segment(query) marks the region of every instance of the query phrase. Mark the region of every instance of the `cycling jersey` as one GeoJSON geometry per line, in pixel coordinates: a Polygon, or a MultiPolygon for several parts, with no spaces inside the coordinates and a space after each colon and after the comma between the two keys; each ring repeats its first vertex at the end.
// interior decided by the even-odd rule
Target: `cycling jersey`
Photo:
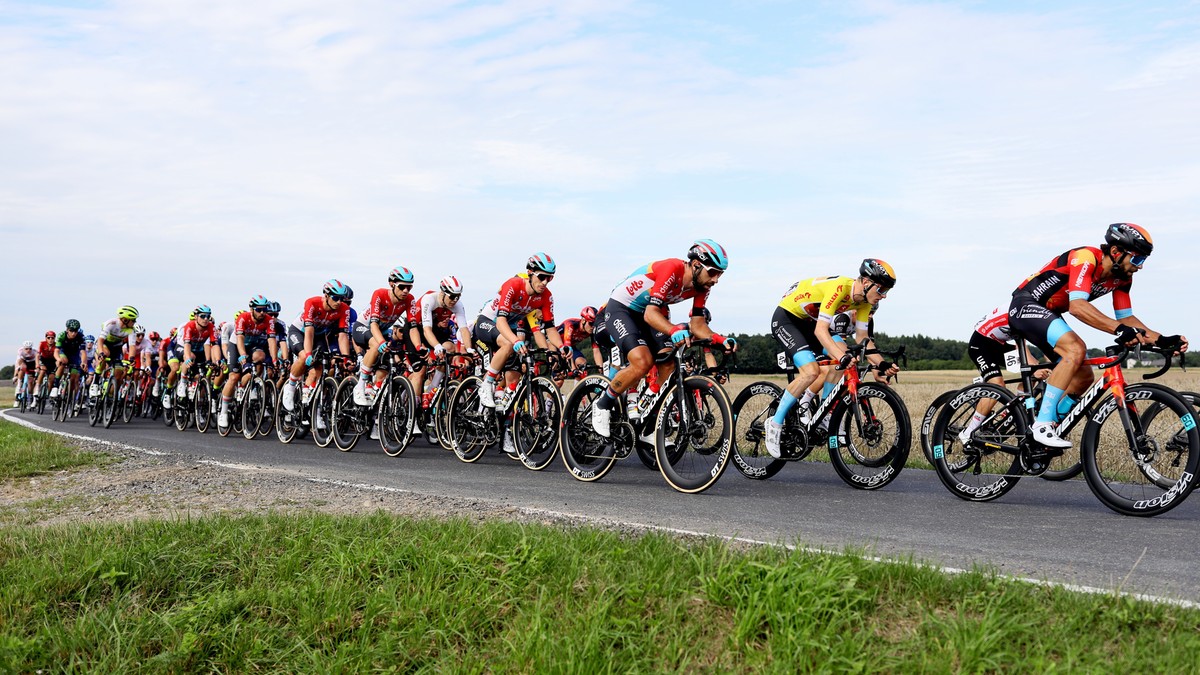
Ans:
{"type": "Polygon", "coordinates": [[[548,288],[540,294],[532,294],[527,291],[528,275],[523,273],[508,280],[501,286],[497,297],[488,302],[480,311],[480,315],[493,322],[500,316],[509,317],[522,317],[534,310],[540,310],[542,321],[553,325],[553,302],[552,295],[548,288]]]}
{"type": "Polygon", "coordinates": [[[851,296],[854,279],[848,277],[828,276],[808,279],[796,282],[786,291],[778,306],[797,318],[831,322],[836,314],[850,311],[854,312],[856,330],[867,330],[873,306],[865,298],[861,301],[854,301],[851,296]]]}
{"type": "Polygon", "coordinates": [[[683,286],[688,274],[688,264],[685,260],[672,258],[653,262],[639,268],[627,277],[613,289],[610,299],[623,305],[634,312],[643,313],[650,304],[661,307],[681,302],[687,299],[693,299],[693,303],[691,315],[696,316],[704,308],[708,295],[707,291],[699,296],[694,288],[684,290],[683,286]]]}
{"type": "Polygon", "coordinates": [[[127,328],[123,327],[120,319],[114,318],[103,323],[99,334],[96,340],[102,340],[110,346],[115,348],[119,344],[126,343],[134,334],[134,327],[127,328]]]}
{"type": "Polygon", "coordinates": [[[317,334],[323,334],[331,332],[342,332],[349,333],[351,328],[349,306],[343,303],[337,309],[329,310],[326,305],[324,296],[316,296],[306,300],[301,312],[293,321],[291,326],[303,332],[306,327],[312,326],[317,334]]]}
{"type": "Polygon", "coordinates": [[[573,348],[591,337],[591,332],[585,332],[581,329],[582,321],[578,318],[572,318],[567,320],[558,326],[558,331],[562,337],[563,344],[573,348]]]}
{"type": "MultiPolygon", "coordinates": [[[[239,313],[232,325],[232,329],[235,335],[242,335],[246,344],[255,343],[262,344],[275,335],[275,327],[272,318],[264,313],[261,319],[256,321],[251,311],[247,310],[239,313]]],[[[237,342],[232,337],[230,342],[237,342]]]]}
{"type": "Polygon", "coordinates": [[[451,320],[457,325],[466,325],[465,309],[461,300],[457,300],[452,308],[448,309],[442,306],[438,301],[436,291],[428,291],[414,302],[409,314],[409,325],[417,325],[435,327],[444,325],[448,327],[451,320]]]}
{"type": "Polygon", "coordinates": [[[27,349],[22,347],[18,349],[17,355],[18,361],[23,362],[28,366],[32,367],[35,363],[38,357],[38,352],[32,348],[27,349]]]}
{"type": "Polygon", "coordinates": [[[77,357],[85,345],[85,337],[81,332],[77,332],[76,336],[72,338],[67,335],[66,330],[58,334],[56,338],[55,345],[62,353],[69,356],[73,355],[77,357]]]}
{"type": "Polygon", "coordinates": [[[1012,338],[1008,317],[1008,307],[998,307],[977,322],[974,329],[976,333],[1000,343],[1008,343],[1012,338]]]}
{"type": "Polygon", "coordinates": [[[1053,259],[1024,281],[1015,292],[1026,292],[1036,302],[1056,313],[1067,311],[1070,300],[1081,299],[1092,301],[1112,292],[1115,318],[1119,320],[1132,315],[1131,302],[1129,294],[1133,279],[1121,279],[1113,278],[1102,281],[1093,280],[1104,253],[1097,247],[1081,247],[1067,251],[1053,259]]]}
{"type": "Polygon", "coordinates": [[[403,300],[397,301],[390,288],[382,288],[376,290],[373,294],[369,305],[363,316],[364,323],[369,324],[373,322],[380,323],[382,327],[386,328],[390,326],[399,318],[405,316],[413,304],[414,297],[411,293],[407,294],[403,300]]]}
{"type": "Polygon", "coordinates": [[[194,351],[199,350],[203,345],[206,340],[214,345],[218,344],[218,339],[214,331],[213,323],[209,322],[205,327],[200,327],[195,320],[184,323],[177,334],[176,341],[181,347],[185,343],[189,343],[194,351]]]}
{"type": "Polygon", "coordinates": [[[37,355],[40,360],[49,360],[53,359],[54,350],[55,344],[48,340],[44,340],[39,343],[37,350],[37,355]]]}

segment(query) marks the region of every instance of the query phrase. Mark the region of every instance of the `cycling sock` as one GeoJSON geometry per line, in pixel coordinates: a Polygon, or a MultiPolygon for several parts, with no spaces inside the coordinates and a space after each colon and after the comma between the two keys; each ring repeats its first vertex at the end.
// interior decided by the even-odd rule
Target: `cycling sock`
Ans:
{"type": "Polygon", "coordinates": [[[293,375],[289,374],[288,385],[293,387],[301,381],[301,378],[293,375]]]}
{"type": "Polygon", "coordinates": [[[610,385],[601,396],[596,401],[595,406],[599,409],[606,410],[610,410],[615,402],[618,395],[610,385]]]}
{"type": "Polygon", "coordinates": [[[1059,401],[1056,410],[1058,422],[1073,408],[1076,402],[1075,398],[1068,394],[1063,394],[1059,401]]]}
{"type": "Polygon", "coordinates": [[[498,373],[499,372],[494,370],[489,367],[486,372],[483,380],[485,383],[494,382],[498,373]]]}
{"type": "Polygon", "coordinates": [[[364,364],[360,369],[360,380],[365,383],[368,383],[373,377],[374,368],[369,368],[364,364]]]}
{"type": "Polygon", "coordinates": [[[789,392],[785,390],[780,400],[776,413],[773,418],[775,422],[782,425],[785,421],[787,415],[797,402],[797,399],[789,392]]]}
{"type": "Polygon", "coordinates": [[[431,380],[431,389],[435,389],[439,386],[441,381],[443,377],[443,373],[440,369],[436,369],[433,373],[431,380]]]}
{"type": "Polygon", "coordinates": [[[830,396],[834,389],[834,383],[830,382],[825,382],[822,387],[822,399],[826,399],[830,396]]]}
{"type": "Polygon", "coordinates": [[[964,431],[969,434],[976,430],[983,422],[987,418],[986,414],[977,411],[973,415],[966,428],[964,431]]]}
{"type": "Polygon", "coordinates": [[[810,390],[806,389],[804,393],[799,400],[799,402],[802,406],[807,405],[814,397],[815,399],[815,394],[810,390]]]}
{"type": "Polygon", "coordinates": [[[1064,394],[1064,390],[1051,385],[1047,385],[1037,417],[1037,422],[1048,422],[1055,423],[1057,420],[1057,407],[1060,399],[1064,394]]]}

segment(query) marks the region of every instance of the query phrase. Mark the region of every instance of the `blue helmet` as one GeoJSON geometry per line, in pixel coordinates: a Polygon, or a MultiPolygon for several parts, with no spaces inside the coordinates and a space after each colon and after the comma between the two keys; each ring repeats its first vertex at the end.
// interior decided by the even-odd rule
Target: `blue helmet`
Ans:
{"type": "Polygon", "coordinates": [[[401,283],[412,284],[414,280],[414,277],[411,271],[407,268],[398,266],[392,269],[387,280],[391,283],[401,283]]]}
{"type": "Polygon", "coordinates": [[[203,314],[207,314],[211,316],[212,312],[211,307],[205,304],[200,304],[195,307],[192,313],[194,318],[195,315],[203,314]]]}
{"type": "Polygon", "coordinates": [[[706,267],[724,271],[728,268],[728,257],[724,248],[712,239],[701,239],[695,241],[689,250],[687,256],[689,260],[697,260],[706,267]]]}
{"type": "Polygon", "coordinates": [[[260,309],[265,310],[270,307],[270,301],[263,295],[259,294],[251,297],[248,305],[250,309],[260,309]]]}
{"type": "Polygon", "coordinates": [[[88,342],[95,342],[95,338],[94,336],[89,334],[85,336],[85,341],[88,342]]]}
{"type": "Polygon", "coordinates": [[[549,255],[544,252],[538,252],[529,258],[527,264],[527,270],[534,272],[539,272],[552,275],[556,273],[556,264],[549,255]]]}
{"type": "Polygon", "coordinates": [[[344,299],[350,292],[349,287],[338,279],[331,279],[323,285],[323,294],[334,297],[338,299],[344,299]]]}

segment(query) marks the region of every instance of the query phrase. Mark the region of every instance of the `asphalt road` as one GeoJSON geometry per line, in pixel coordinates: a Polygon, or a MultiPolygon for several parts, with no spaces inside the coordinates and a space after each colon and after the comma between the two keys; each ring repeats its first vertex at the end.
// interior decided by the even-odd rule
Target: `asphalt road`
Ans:
{"type": "Polygon", "coordinates": [[[1200,603],[1200,498],[1194,497],[1165,515],[1150,519],[1121,516],[1101,505],[1081,479],[1058,484],[1028,477],[1000,500],[982,504],[963,502],[946,491],[932,471],[906,469],[890,486],[870,493],[846,487],[828,463],[796,463],[768,481],[748,481],[731,466],[715,486],[701,495],[682,495],[670,489],[659,474],[645,469],[635,457],[626,458],[598,483],[573,481],[558,460],[543,472],[532,472],[493,449],[474,465],[463,464],[451,453],[417,439],[400,457],[387,457],[375,442],[362,441],[351,454],[317,447],[307,437],[285,446],[271,436],[253,441],[190,430],[184,434],[155,421],[116,422],[112,429],[90,428],[82,417],[58,425],[49,416],[21,415],[12,415],[55,429],[150,449],[205,457],[223,462],[299,472],[310,477],[376,485],[420,493],[475,499],[578,516],[762,541],[839,550],[852,546],[882,557],[910,557],[935,565],[954,568],[988,565],[1008,575],[1200,603]]]}

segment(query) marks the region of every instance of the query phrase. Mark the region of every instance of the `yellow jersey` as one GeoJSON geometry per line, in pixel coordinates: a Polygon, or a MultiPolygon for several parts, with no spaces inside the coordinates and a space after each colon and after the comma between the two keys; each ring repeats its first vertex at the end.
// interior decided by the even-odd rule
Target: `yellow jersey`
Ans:
{"type": "Polygon", "coordinates": [[[829,322],[838,314],[853,311],[856,325],[859,330],[866,330],[873,307],[865,298],[859,302],[852,301],[851,293],[854,279],[849,277],[829,276],[811,278],[794,283],[785,293],[778,306],[801,319],[819,320],[829,322]]]}

